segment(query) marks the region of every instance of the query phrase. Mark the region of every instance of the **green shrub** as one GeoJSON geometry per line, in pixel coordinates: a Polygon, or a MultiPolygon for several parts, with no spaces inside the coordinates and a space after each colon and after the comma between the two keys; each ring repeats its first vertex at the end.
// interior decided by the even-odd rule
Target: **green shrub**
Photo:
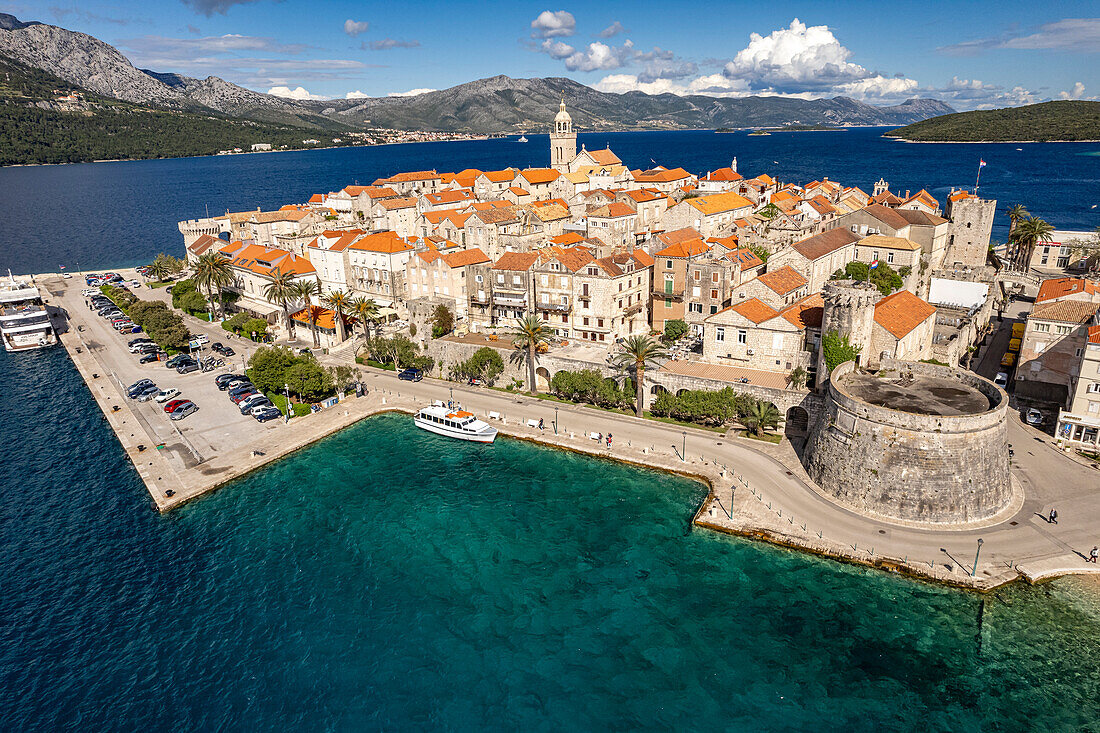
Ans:
{"type": "Polygon", "coordinates": [[[626,380],[621,388],[614,379],[604,377],[598,370],[587,369],[576,371],[560,371],[553,376],[550,385],[550,391],[561,398],[577,402],[582,402],[608,408],[617,408],[629,406],[634,398],[634,388],[631,380],[626,380]]]}
{"type": "Polygon", "coordinates": [[[450,372],[452,379],[461,380],[478,377],[490,384],[504,371],[504,362],[498,351],[490,347],[481,347],[468,359],[452,366],[450,372]]]}
{"type": "Polygon", "coordinates": [[[312,411],[310,405],[306,403],[292,403],[292,417],[302,417],[310,415],[312,411]]]}
{"type": "Polygon", "coordinates": [[[684,320],[680,319],[674,319],[665,322],[665,327],[663,337],[664,342],[673,342],[684,336],[688,330],[688,326],[684,320]]]}
{"type": "Polygon", "coordinates": [[[822,338],[820,347],[823,351],[827,369],[830,373],[839,365],[855,359],[861,353],[861,347],[853,345],[849,342],[848,336],[841,337],[836,330],[825,333],[822,338]]]}
{"type": "Polygon", "coordinates": [[[259,341],[266,337],[269,325],[265,320],[257,318],[252,318],[245,322],[241,330],[242,335],[254,341],[259,341]]]}
{"type": "Polygon", "coordinates": [[[206,312],[209,306],[205,297],[196,291],[189,291],[179,298],[177,307],[186,312],[193,314],[200,312],[206,312]]]}
{"type": "Polygon", "coordinates": [[[245,324],[252,318],[248,314],[244,313],[238,313],[222,322],[221,326],[224,330],[235,333],[240,333],[245,324]]]}
{"type": "Polygon", "coordinates": [[[724,425],[746,413],[752,401],[751,396],[737,393],[729,386],[720,390],[689,390],[677,395],[666,392],[661,393],[652,403],[651,412],[654,416],[663,417],[710,426],[724,425]]]}

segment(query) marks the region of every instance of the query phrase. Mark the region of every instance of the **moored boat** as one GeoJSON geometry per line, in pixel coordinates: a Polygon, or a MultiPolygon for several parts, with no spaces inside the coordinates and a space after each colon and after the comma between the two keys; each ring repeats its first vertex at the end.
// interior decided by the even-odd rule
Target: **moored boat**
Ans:
{"type": "Polygon", "coordinates": [[[418,427],[431,432],[448,437],[475,442],[492,443],[497,435],[497,430],[483,421],[477,419],[473,414],[458,407],[451,408],[440,402],[436,402],[418,411],[414,417],[414,424],[418,427]]]}
{"type": "Polygon", "coordinates": [[[7,279],[0,282],[0,337],[3,341],[5,349],[9,351],[18,351],[44,348],[57,343],[57,336],[45,306],[42,302],[39,290],[29,279],[21,280],[11,275],[10,270],[7,279]]]}

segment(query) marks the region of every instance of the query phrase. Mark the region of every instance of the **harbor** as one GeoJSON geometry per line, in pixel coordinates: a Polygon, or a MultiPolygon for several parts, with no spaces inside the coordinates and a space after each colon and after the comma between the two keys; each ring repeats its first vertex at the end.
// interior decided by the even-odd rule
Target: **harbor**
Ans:
{"type": "MultiPolygon", "coordinates": [[[[208,373],[180,375],[157,364],[139,366],[125,348],[125,342],[85,305],[78,278],[35,277],[60,315],[54,321],[62,342],[146,486],[157,510],[169,511],[373,415],[395,411],[411,415],[433,401],[456,403],[506,436],[696,478],[708,486],[709,494],[692,519],[696,526],[760,540],[849,562],[985,591],[1021,577],[1033,582],[1060,575],[1096,572],[1085,560],[1098,510],[1081,488],[1095,477],[1089,468],[1063,460],[1050,446],[1035,446],[1059,461],[1056,470],[1080,473],[1050,484],[1064,495],[1054,501],[1024,495],[1034,484],[1027,474],[1014,472],[1015,497],[1010,509],[982,523],[934,526],[872,517],[852,511],[830,499],[809,480],[788,441],[778,445],[496,390],[469,387],[428,378],[418,382],[400,382],[392,372],[364,367],[362,377],[366,393],[305,417],[260,424],[247,417],[217,411],[226,402],[208,373]],[[170,422],[155,403],[139,403],[125,398],[125,385],[141,376],[162,377],[166,386],[178,381],[201,408],[184,422],[170,422]],[[1057,525],[1046,522],[1045,513],[1056,503],[1063,518],[1057,525]]],[[[234,339],[234,365],[247,360],[249,345],[234,339]]],[[[195,322],[188,324],[217,338],[220,325],[195,322]]]]}

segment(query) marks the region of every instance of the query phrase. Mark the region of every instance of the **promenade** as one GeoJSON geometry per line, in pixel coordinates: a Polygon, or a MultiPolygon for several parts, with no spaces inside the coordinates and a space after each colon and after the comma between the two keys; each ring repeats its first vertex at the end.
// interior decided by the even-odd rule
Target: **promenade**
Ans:
{"type": "MultiPolygon", "coordinates": [[[[988,589],[1023,576],[1032,581],[1069,573],[1100,572],[1100,568],[1083,562],[1088,550],[1100,540],[1100,472],[1068,459],[1014,418],[1009,433],[1017,449],[1013,474],[1020,500],[1007,512],[982,526],[915,526],[856,513],[826,497],[806,475],[787,440],[779,445],[485,388],[476,388],[427,378],[420,383],[400,382],[392,372],[361,367],[369,394],[304,418],[260,425],[246,417],[238,429],[227,430],[204,399],[197,414],[178,424],[142,413],[145,406],[125,399],[120,385],[140,370],[122,339],[83,306],[82,280],[38,279],[69,315],[63,342],[149,490],[157,508],[164,512],[369,416],[393,409],[410,413],[432,400],[455,400],[509,436],[700,478],[711,486],[711,494],[695,516],[697,526],[752,537],[848,561],[929,578],[961,586],[988,589]],[[592,433],[614,435],[612,448],[587,437],[592,433]],[[1059,524],[1048,524],[1043,517],[1052,505],[1059,509],[1059,524]],[[979,538],[983,540],[976,569],[974,565],[979,538]],[[158,443],[172,449],[153,450],[158,443]]],[[[225,342],[221,326],[188,320],[188,326],[225,342]]],[[[185,375],[195,389],[207,389],[211,374],[185,375]]],[[[347,356],[321,358],[325,363],[347,363],[347,356]]],[[[252,347],[233,339],[233,348],[252,347]]],[[[227,402],[223,395],[211,405],[227,402]]]]}

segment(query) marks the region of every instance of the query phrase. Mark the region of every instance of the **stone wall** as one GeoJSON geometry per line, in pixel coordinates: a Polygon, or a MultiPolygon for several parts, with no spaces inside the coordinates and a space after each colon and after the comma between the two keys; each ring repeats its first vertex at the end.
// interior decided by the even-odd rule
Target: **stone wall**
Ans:
{"type": "Polygon", "coordinates": [[[991,517],[1008,505],[1012,497],[1007,449],[1007,395],[989,381],[951,367],[885,360],[883,369],[904,369],[956,381],[987,396],[994,407],[983,413],[958,416],[940,416],[905,412],[867,403],[843,389],[843,377],[856,369],[853,361],[840,366],[832,374],[823,413],[812,429],[804,456],[807,472],[822,489],[859,512],[906,520],[935,523],[959,523],[991,517]]]}

